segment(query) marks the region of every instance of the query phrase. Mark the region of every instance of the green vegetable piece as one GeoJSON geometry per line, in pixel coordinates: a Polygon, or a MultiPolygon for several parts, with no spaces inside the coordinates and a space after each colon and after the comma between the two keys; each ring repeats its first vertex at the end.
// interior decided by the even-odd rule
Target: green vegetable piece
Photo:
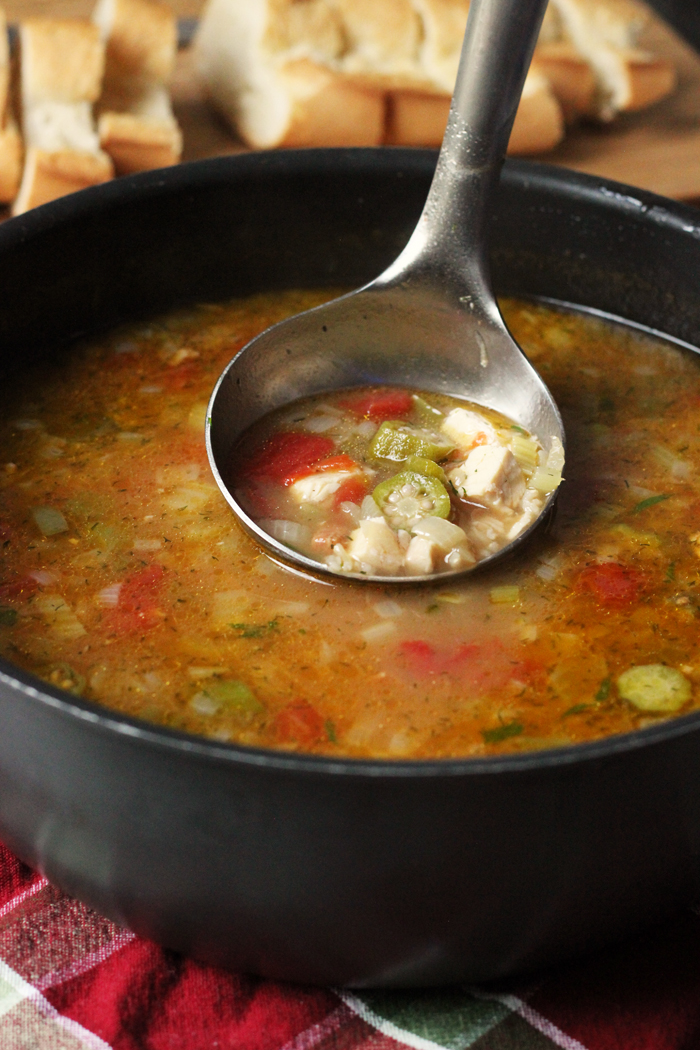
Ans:
{"type": "Polygon", "coordinates": [[[278,629],[279,624],[276,618],[264,624],[233,623],[228,626],[239,632],[239,638],[254,639],[263,637],[267,634],[278,629]]]}
{"type": "Polygon", "coordinates": [[[617,683],[619,695],[640,710],[649,712],[666,713],[678,711],[690,699],[692,692],[691,682],[679,671],[663,664],[635,665],[618,676],[617,683]]]}
{"type": "Polygon", "coordinates": [[[523,727],[521,723],[515,720],[508,723],[504,723],[497,727],[486,730],[482,730],[482,736],[485,742],[491,744],[501,742],[513,737],[523,734],[523,727]]]}
{"type": "Polygon", "coordinates": [[[580,714],[589,709],[590,709],[591,705],[586,703],[579,703],[574,705],[568,709],[564,712],[562,717],[566,717],[574,715],[580,714]]]}
{"type": "Polygon", "coordinates": [[[646,509],[670,498],[670,496],[665,494],[661,494],[646,498],[639,502],[633,509],[632,513],[638,513],[646,509]]]}
{"type": "Polygon", "coordinates": [[[64,516],[60,511],[53,507],[45,506],[32,508],[32,515],[37,526],[44,536],[49,537],[68,531],[69,526],[64,516]]]}
{"type": "Polygon", "coordinates": [[[17,610],[8,607],[0,608],[0,626],[14,627],[16,625],[18,618],[17,610]]]}
{"type": "Polygon", "coordinates": [[[435,461],[443,459],[453,450],[454,446],[444,441],[428,430],[421,429],[399,421],[385,421],[379,428],[369,446],[369,452],[373,457],[398,462],[403,462],[412,456],[419,456],[435,461]]]}
{"type": "Polygon", "coordinates": [[[373,498],[388,521],[395,528],[409,528],[422,518],[428,516],[448,518],[451,510],[450,498],[447,490],[440,480],[414,471],[405,471],[377,485],[373,493],[373,498]]]}
{"type": "Polygon", "coordinates": [[[226,714],[233,715],[238,723],[245,724],[251,722],[256,715],[262,712],[264,708],[247,685],[239,680],[218,680],[207,684],[203,691],[209,698],[222,706],[226,714]]]}
{"type": "Polygon", "coordinates": [[[406,460],[405,469],[421,474],[427,477],[437,477],[442,483],[446,485],[446,477],[445,472],[441,466],[432,460],[422,456],[411,456],[406,460]]]}
{"type": "Polygon", "coordinates": [[[598,690],[595,696],[595,700],[601,702],[606,700],[609,698],[611,687],[611,680],[609,676],[602,681],[598,690]]]}
{"type": "Polygon", "coordinates": [[[444,413],[430,404],[419,395],[412,395],[414,403],[414,411],[421,423],[427,426],[434,425],[440,420],[444,418],[444,413]]]}

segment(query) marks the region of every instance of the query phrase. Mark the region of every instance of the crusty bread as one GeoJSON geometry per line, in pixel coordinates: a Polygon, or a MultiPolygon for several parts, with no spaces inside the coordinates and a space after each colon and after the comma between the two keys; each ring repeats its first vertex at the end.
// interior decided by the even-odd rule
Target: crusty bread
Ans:
{"type": "Polygon", "coordinates": [[[104,64],[104,51],[97,28],[89,22],[77,20],[30,19],[20,25],[20,73],[22,125],[26,149],[21,185],[12,211],[16,214],[70,192],[108,180],[114,174],[111,159],[100,150],[92,113],[92,103],[99,95],[104,64]]]}
{"type": "MultiPolygon", "coordinates": [[[[208,0],[195,43],[196,64],[212,101],[249,146],[358,144],[379,141],[376,121],[382,107],[378,92],[387,93],[386,141],[405,145],[438,144],[444,127],[459,60],[470,0],[208,0]],[[361,99],[358,90],[374,93],[361,99]]],[[[649,14],[638,0],[551,0],[544,20],[530,80],[523,96],[510,147],[514,153],[542,152],[558,142],[563,132],[562,109],[568,120],[583,114],[607,119],[610,114],[656,100],[671,89],[674,75],[666,64],[633,49],[649,14]]]]}
{"type": "Polygon", "coordinates": [[[70,103],[96,101],[100,93],[104,68],[104,51],[97,28],[88,21],[79,19],[68,20],[31,18],[20,24],[20,43],[21,55],[20,74],[22,103],[24,107],[48,101],[70,103]]]}
{"type": "Polygon", "coordinates": [[[22,157],[22,145],[21,136],[12,112],[12,106],[9,94],[10,66],[9,45],[5,13],[0,8],[0,204],[10,203],[15,197],[19,183],[22,157]]]}
{"type": "MultiPolygon", "coordinates": [[[[561,108],[544,77],[532,69],[527,77],[511,135],[508,150],[510,154],[523,154],[547,151],[557,145],[564,133],[564,122],[561,108]]],[[[411,92],[390,92],[386,142],[393,144],[416,146],[437,146],[442,142],[451,100],[447,97],[411,92]]]]}
{"type": "Polygon", "coordinates": [[[27,148],[21,185],[13,207],[13,214],[17,215],[32,208],[65,195],[109,180],[113,174],[112,162],[105,154],[81,152],[73,150],[52,151],[48,152],[31,146],[27,148]]]}
{"type": "Polygon", "coordinates": [[[550,0],[559,24],[559,40],[570,45],[589,65],[595,80],[595,89],[585,108],[580,113],[605,121],[611,120],[618,112],[638,109],[651,104],[669,93],[675,85],[675,71],[670,64],[636,50],[639,37],[648,24],[651,16],[647,8],[636,0],[550,0]]]}
{"type": "Polygon", "coordinates": [[[167,5],[156,0],[98,0],[91,19],[99,29],[102,38],[106,45],[106,84],[140,81],[148,85],[156,85],[168,82],[174,69],[177,47],[177,28],[174,14],[167,5]]]}
{"type": "Polygon", "coordinates": [[[101,147],[110,155],[119,174],[141,171],[177,163],[182,153],[182,135],[174,117],[166,84],[174,67],[177,43],[176,21],[173,12],[158,0],[98,0],[92,19],[99,28],[106,47],[106,69],[103,94],[99,104],[98,130],[101,147]]]}
{"type": "Polygon", "coordinates": [[[182,150],[182,135],[172,113],[168,91],[164,86],[157,86],[146,90],[134,97],[122,95],[108,95],[103,99],[104,110],[98,118],[98,131],[101,148],[112,157],[117,175],[167,166],[179,162],[182,150]]]}

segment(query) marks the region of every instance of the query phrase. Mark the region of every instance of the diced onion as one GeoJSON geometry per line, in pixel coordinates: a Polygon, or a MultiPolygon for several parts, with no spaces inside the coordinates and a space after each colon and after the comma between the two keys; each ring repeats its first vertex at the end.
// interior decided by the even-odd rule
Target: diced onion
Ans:
{"type": "Polygon", "coordinates": [[[313,433],[322,433],[330,429],[337,424],[337,418],[326,414],[321,415],[316,414],[304,421],[303,425],[304,429],[313,433]]]}
{"type": "Polygon", "coordinates": [[[555,470],[547,466],[539,467],[530,480],[530,486],[540,492],[547,493],[555,491],[559,486],[562,480],[561,470],[555,470]]]}
{"type": "Polygon", "coordinates": [[[269,519],[262,525],[269,534],[282,543],[292,546],[301,546],[308,542],[311,533],[308,527],[294,521],[282,519],[269,519]]]}
{"type": "Polygon", "coordinates": [[[96,595],[96,601],[101,605],[107,607],[116,607],[119,600],[119,595],[122,587],[122,583],[116,583],[104,588],[96,595]]]}
{"type": "Polygon", "coordinates": [[[147,539],[136,539],[133,544],[133,550],[151,551],[160,549],[162,546],[162,541],[159,539],[147,539]]]}
{"type": "Polygon", "coordinates": [[[55,582],[56,582],[56,576],[49,572],[44,570],[37,570],[27,574],[42,586],[46,586],[55,582]]]}
{"type": "Polygon", "coordinates": [[[190,705],[198,714],[206,716],[211,716],[217,713],[221,707],[221,703],[208,695],[204,692],[199,692],[194,695],[190,701],[190,705]]]}
{"type": "Polygon", "coordinates": [[[387,600],[373,604],[373,608],[377,615],[385,619],[395,618],[399,616],[404,612],[404,608],[398,603],[392,600],[387,600]]]}
{"type": "Polygon", "coordinates": [[[68,531],[69,526],[65,518],[61,512],[54,507],[43,506],[32,509],[32,515],[35,522],[42,534],[48,537],[68,531]]]}
{"type": "Polygon", "coordinates": [[[383,642],[396,633],[398,629],[396,624],[392,621],[387,621],[369,627],[359,633],[361,638],[367,643],[372,644],[383,642]]]}

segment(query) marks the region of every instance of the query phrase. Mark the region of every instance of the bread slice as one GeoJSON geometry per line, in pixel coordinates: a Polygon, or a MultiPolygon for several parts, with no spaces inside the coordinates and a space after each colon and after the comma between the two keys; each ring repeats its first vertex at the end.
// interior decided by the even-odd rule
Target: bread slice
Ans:
{"type": "Polygon", "coordinates": [[[21,184],[12,210],[16,214],[70,192],[108,180],[114,174],[111,159],[100,149],[92,113],[92,104],[99,95],[104,65],[104,51],[97,28],[87,21],[77,20],[30,19],[20,25],[20,74],[22,121],[26,152],[21,184]]]}
{"type": "Polygon", "coordinates": [[[143,85],[160,85],[168,82],[174,70],[177,48],[177,27],[174,15],[167,5],[156,0],[98,0],[92,15],[92,20],[99,30],[106,47],[105,83],[109,85],[140,81],[143,85]]]}
{"type": "Polygon", "coordinates": [[[13,115],[11,100],[9,96],[10,69],[9,41],[4,10],[0,9],[0,204],[10,203],[14,198],[18,189],[21,170],[22,150],[21,136],[13,115]]]}
{"type": "Polygon", "coordinates": [[[182,135],[174,116],[166,84],[174,68],[177,45],[177,30],[175,16],[169,8],[157,0],[99,0],[92,15],[106,46],[106,67],[104,91],[99,106],[98,132],[101,147],[111,156],[118,174],[142,171],[177,163],[182,154],[182,135]]]}
{"type": "Polygon", "coordinates": [[[182,152],[182,134],[173,115],[168,92],[164,86],[156,86],[145,90],[136,96],[108,96],[103,100],[104,110],[98,118],[98,133],[101,148],[112,158],[117,174],[124,174],[164,167],[178,162],[182,152]]]}
{"type": "MultiPolygon", "coordinates": [[[[530,70],[527,76],[507,151],[511,154],[524,154],[544,152],[558,144],[564,133],[564,122],[562,110],[546,79],[536,71],[530,70]]],[[[451,101],[449,97],[412,92],[399,91],[390,93],[386,140],[389,144],[411,146],[437,146],[441,143],[447,120],[451,101]]]]}
{"type": "Polygon", "coordinates": [[[595,77],[595,90],[587,108],[579,112],[609,122],[618,112],[638,109],[651,104],[671,92],[677,79],[672,64],[636,49],[639,37],[650,21],[651,15],[647,8],[636,0],[550,0],[560,26],[560,40],[570,44],[589,65],[595,77]]]}
{"type": "Polygon", "coordinates": [[[597,85],[596,77],[590,65],[567,40],[558,41],[539,43],[535,51],[531,68],[541,74],[548,82],[553,93],[559,102],[567,121],[572,121],[581,115],[594,113],[597,85]]]}

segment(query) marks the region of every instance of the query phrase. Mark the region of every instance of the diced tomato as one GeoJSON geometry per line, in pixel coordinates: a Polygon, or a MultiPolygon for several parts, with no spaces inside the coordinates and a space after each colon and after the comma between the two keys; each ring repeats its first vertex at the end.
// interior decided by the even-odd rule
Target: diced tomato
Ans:
{"type": "Polygon", "coordinates": [[[158,378],[158,383],[163,386],[166,390],[173,391],[177,391],[182,390],[192,384],[201,372],[201,366],[199,363],[189,360],[173,368],[169,367],[163,370],[162,374],[158,378]]]}
{"type": "Polygon", "coordinates": [[[646,575],[634,568],[615,562],[608,562],[588,566],[581,571],[578,578],[579,587],[592,593],[602,604],[613,607],[620,607],[628,604],[636,599],[646,584],[646,575]]]}
{"type": "Polygon", "coordinates": [[[367,493],[368,487],[368,481],[366,476],[358,474],[350,477],[341,484],[334,497],[333,506],[336,510],[343,502],[361,503],[367,493]]]}
{"type": "Polygon", "coordinates": [[[351,473],[357,472],[361,469],[357,463],[349,456],[345,454],[341,454],[318,461],[311,466],[300,470],[293,475],[293,482],[317,473],[332,472],[341,472],[345,471],[351,473]]]}
{"type": "Polygon", "coordinates": [[[342,407],[346,407],[358,415],[378,423],[391,419],[399,419],[407,417],[413,410],[414,404],[412,396],[407,391],[397,390],[380,390],[354,397],[350,397],[341,403],[342,407]]]}
{"type": "Polygon", "coordinates": [[[167,572],[163,566],[155,564],[146,566],[128,578],[121,587],[117,607],[109,618],[115,630],[119,633],[129,633],[150,630],[163,622],[162,597],[167,572]]]}
{"type": "Polygon", "coordinates": [[[39,586],[38,582],[31,576],[22,576],[5,582],[0,584],[0,600],[9,600],[26,599],[32,596],[37,590],[39,586]]]}
{"type": "Polygon", "coordinates": [[[407,670],[418,677],[437,672],[443,665],[443,659],[434,646],[424,640],[409,640],[401,643],[399,647],[399,655],[403,658],[407,670]]]}
{"type": "Polygon", "coordinates": [[[318,435],[289,431],[275,434],[256,452],[244,467],[242,473],[251,478],[263,477],[279,484],[290,485],[300,473],[330,455],[334,448],[334,442],[329,438],[318,435]]]}
{"type": "Polygon", "coordinates": [[[275,736],[279,742],[295,742],[301,745],[310,746],[325,738],[325,727],[324,720],[314,707],[306,701],[300,700],[289,704],[277,714],[274,723],[275,736]]]}

